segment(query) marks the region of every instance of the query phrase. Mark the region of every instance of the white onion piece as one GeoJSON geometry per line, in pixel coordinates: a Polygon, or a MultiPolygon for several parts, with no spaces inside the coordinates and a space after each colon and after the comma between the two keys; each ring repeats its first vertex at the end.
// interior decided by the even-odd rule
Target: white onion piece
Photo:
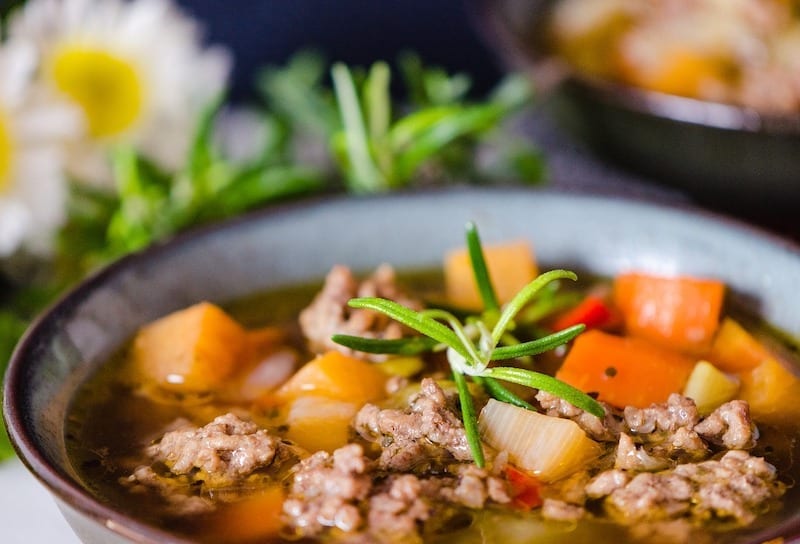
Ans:
{"type": "Polygon", "coordinates": [[[242,396],[247,400],[252,400],[259,397],[281,385],[293,374],[298,362],[298,355],[294,350],[286,348],[276,351],[270,354],[254,367],[244,380],[241,389],[242,396]]]}

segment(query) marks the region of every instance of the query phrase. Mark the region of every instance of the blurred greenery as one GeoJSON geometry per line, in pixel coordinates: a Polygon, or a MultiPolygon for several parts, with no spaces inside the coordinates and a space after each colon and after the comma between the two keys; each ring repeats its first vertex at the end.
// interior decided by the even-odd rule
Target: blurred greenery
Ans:
{"type": "MultiPolygon", "coordinates": [[[[192,227],[230,217],[278,201],[326,191],[345,191],[358,194],[449,182],[484,183],[502,181],[538,183],[545,177],[545,161],[536,147],[514,134],[507,122],[513,114],[532,102],[532,88],[527,79],[511,75],[482,101],[469,100],[470,78],[464,74],[449,74],[440,68],[426,67],[414,53],[404,53],[398,61],[403,88],[398,101],[392,93],[392,76],[388,63],[377,62],[367,69],[329,64],[317,53],[304,51],[297,54],[284,66],[265,67],[256,83],[263,102],[255,109],[264,135],[261,147],[245,158],[230,156],[219,136],[220,125],[229,108],[222,96],[207,107],[199,117],[184,168],[177,172],[162,172],[132,148],[121,145],[111,156],[116,187],[111,192],[72,183],[67,222],[58,236],[58,250],[52,261],[43,262],[34,280],[26,281],[27,274],[7,274],[5,287],[0,265],[0,365],[4,366],[29,321],[54,297],[100,266],[192,227]]],[[[0,442],[0,458],[12,452],[0,442]]]]}

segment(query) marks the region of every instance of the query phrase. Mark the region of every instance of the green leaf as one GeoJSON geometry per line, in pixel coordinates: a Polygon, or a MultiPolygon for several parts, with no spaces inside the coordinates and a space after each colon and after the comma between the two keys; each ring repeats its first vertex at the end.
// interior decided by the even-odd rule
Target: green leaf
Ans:
{"type": "Polygon", "coordinates": [[[535,407],[518,396],[506,388],[494,378],[478,376],[473,376],[473,380],[477,383],[481,385],[490,396],[498,400],[526,409],[535,411],[535,407]]]}
{"type": "Polygon", "coordinates": [[[257,79],[258,86],[270,109],[295,131],[304,131],[326,139],[335,132],[341,129],[341,124],[335,103],[329,89],[323,87],[322,80],[327,74],[326,62],[322,55],[313,51],[306,50],[295,53],[283,67],[269,67],[262,71],[257,79]]]}
{"type": "Polygon", "coordinates": [[[405,307],[393,301],[379,298],[357,298],[349,300],[348,305],[353,308],[365,308],[380,312],[401,323],[408,327],[452,348],[465,358],[471,361],[471,355],[465,348],[454,331],[435,320],[420,313],[405,307]]]}
{"type": "Polygon", "coordinates": [[[505,307],[499,319],[492,332],[492,337],[495,344],[496,345],[515,316],[531,299],[539,291],[548,284],[553,281],[560,279],[570,279],[576,282],[577,278],[576,273],[566,270],[554,270],[541,274],[519,291],[505,307]]]}
{"type": "Polygon", "coordinates": [[[386,339],[364,338],[355,336],[340,334],[335,334],[330,338],[333,342],[357,351],[367,353],[412,356],[431,351],[438,343],[437,341],[427,337],[419,337],[395,339],[386,339]]]}
{"type": "Polygon", "coordinates": [[[369,192],[382,191],[389,188],[388,182],[375,164],[371,155],[369,142],[360,103],[351,72],[346,65],[337,62],[332,69],[332,74],[335,92],[344,129],[348,162],[350,169],[347,176],[349,187],[356,192],[369,192]]]}
{"type": "Polygon", "coordinates": [[[453,374],[458,393],[466,436],[475,464],[481,469],[485,464],[483,450],[478,428],[478,423],[472,397],[464,375],[454,369],[453,374]]]}
{"type": "Polygon", "coordinates": [[[585,325],[579,324],[535,340],[506,346],[501,346],[494,349],[492,353],[492,360],[495,361],[511,359],[540,354],[551,350],[572,340],[585,330],[585,325]]]}
{"type": "Polygon", "coordinates": [[[396,150],[395,159],[395,174],[398,179],[407,180],[412,178],[423,163],[444,150],[446,146],[460,138],[469,136],[475,137],[484,133],[493,127],[499,122],[503,115],[502,109],[490,104],[489,105],[471,106],[456,109],[429,126],[427,130],[421,132],[415,140],[409,142],[404,150],[396,150]]]}
{"type": "Polygon", "coordinates": [[[466,227],[466,240],[474,277],[485,309],[487,311],[498,311],[500,307],[495,291],[492,284],[484,256],[477,228],[473,222],[469,222],[466,227]]]}
{"type": "Polygon", "coordinates": [[[559,397],[569,402],[575,406],[597,417],[604,417],[604,409],[596,400],[574,387],[550,376],[525,369],[505,367],[492,367],[482,373],[482,377],[488,377],[519,384],[525,386],[546,391],[559,397]]]}

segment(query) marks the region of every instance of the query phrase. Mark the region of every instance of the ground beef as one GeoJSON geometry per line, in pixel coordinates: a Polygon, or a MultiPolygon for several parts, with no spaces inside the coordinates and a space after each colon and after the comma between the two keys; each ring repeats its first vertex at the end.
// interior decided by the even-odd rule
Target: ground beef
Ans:
{"type": "Polygon", "coordinates": [[[379,541],[387,540],[388,535],[406,541],[417,537],[424,523],[444,503],[475,509],[483,508],[489,501],[503,505],[510,500],[505,481],[470,463],[456,463],[447,467],[448,471],[438,474],[421,477],[413,474],[389,474],[366,457],[360,445],[350,444],[331,453],[318,452],[298,464],[295,470],[289,495],[284,504],[284,512],[288,525],[297,530],[297,536],[311,537],[320,535],[327,527],[335,527],[347,533],[373,535],[379,541]]]}
{"type": "Polygon", "coordinates": [[[542,508],[542,516],[546,519],[555,521],[572,522],[579,520],[585,515],[585,509],[578,505],[555,499],[548,498],[543,501],[542,508]]]}
{"type": "Polygon", "coordinates": [[[701,436],[713,444],[730,449],[750,449],[754,447],[758,438],[758,431],[750,416],[749,406],[744,400],[735,400],[723,404],[693,428],[701,436]]]}
{"type": "Polygon", "coordinates": [[[784,486],[777,481],[774,467],[760,458],[754,457],[743,451],[729,451],[721,459],[678,465],[675,469],[654,473],[639,473],[632,477],[625,471],[615,470],[601,473],[587,487],[587,493],[592,499],[605,497],[605,506],[612,516],[625,523],[673,518],[685,515],[702,519],[710,515],[731,520],[739,524],[747,524],[773,500],[784,492],[784,486]]]}
{"type": "Polygon", "coordinates": [[[602,472],[591,480],[587,485],[585,490],[588,497],[594,499],[604,497],[610,495],[615,491],[624,487],[629,483],[632,477],[628,472],[618,469],[613,469],[602,472]]]}
{"type": "Polygon", "coordinates": [[[614,414],[612,408],[604,404],[605,416],[601,419],[578,408],[562,398],[545,391],[540,390],[536,395],[536,399],[545,413],[550,416],[570,419],[576,422],[587,434],[592,439],[603,442],[616,442],[619,436],[620,428],[620,421],[614,414]]]}
{"type": "Polygon", "coordinates": [[[651,455],[647,452],[643,446],[637,446],[629,435],[622,433],[616,450],[614,468],[619,469],[637,471],[651,471],[662,470],[670,466],[669,460],[664,458],[651,455]]]}
{"type": "Polygon", "coordinates": [[[430,517],[433,510],[429,501],[422,495],[423,487],[421,481],[416,476],[409,474],[404,474],[390,477],[385,483],[382,490],[371,497],[369,503],[368,523],[371,532],[377,534],[393,534],[410,535],[417,532],[419,523],[425,521],[430,517]]]}
{"type": "MultiPolygon", "coordinates": [[[[382,297],[415,309],[422,309],[422,303],[406,295],[396,284],[394,270],[388,265],[381,265],[372,276],[359,283],[348,267],[337,265],[328,273],[323,287],[309,306],[300,313],[299,323],[312,351],[321,352],[333,349],[349,354],[351,350],[333,342],[330,337],[335,334],[346,334],[360,337],[394,339],[402,337],[409,332],[404,326],[382,314],[370,310],[349,308],[346,303],[353,297],[382,297]]],[[[370,355],[371,360],[385,360],[385,355],[370,355]]]]}
{"type": "Polygon", "coordinates": [[[259,469],[270,466],[276,458],[288,456],[288,447],[278,438],[270,435],[251,421],[244,420],[233,414],[229,413],[215,419],[204,427],[183,429],[167,432],[158,443],[154,444],[147,449],[148,457],[167,466],[172,474],[189,476],[196,481],[201,479],[206,487],[224,487],[232,485],[259,469]]]}
{"type": "Polygon", "coordinates": [[[450,502],[458,504],[474,509],[480,509],[489,501],[500,504],[505,504],[511,501],[505,481],[489,473],[486,469],[482,469],[471,463],[456,465],[453,469],[457,476],[455,481],[446,478],[442,480],[445,484],[440,491],[440,497],[450,502]]]}
{"type": "Polygon", "coordinates": [[[422,471],[428,470],[432,463],[437,464],[450,460],[467,461],[472,459],[462,421],[455,411],[455,398],[449,398],[433,379],[427,378],[422,380],[420,392],[411,398],[406,410],[388,409],[383,410],[372,404],[365,405],[356,416],[353,425],[356,431],[366,440],[377,443],[383,449],[377,463],[382,469],[401,472],[413,470],[422,471]]]}
{"type": "Polygon", "coordinates": [[[692,429],[699,422],[699,415],[694,401],[678,394],[671,394],[666,403],[653,404],[649,407],[641,409],[630,406],[626,407],[623,412],[625,425],[632,433],[639,434],[675,433],[681,427],[692,429]]]}
{"type": "MultiPolygon", "coordinates": [[[[214,502],[207,496],[213,492],[216,500],[224,502],[228,492],[242,486],[270,480],[272,475],[263,470],[292,459],[299,453],[296,448],[269,434],[252,422],[228,413],[199,428],[193,425],[187,420],[180,420],[170,425],[159,441],[145,449],[145,454],[152,464],[137,466],[129,476],[120,479],[121,483],[135,493],[154,492],[163,498],[165,511],[171,515],[180,516],[200,514],[214,509],[214,502]]],[[[234,492],[230,494],[234,498],[238,493],[234,492]]]]}
{"type": "Polygon", "coordinates": [[[325,527],[336,527],[346,532],[354,531],[361,527],[364,521],[358,503],[367,498],[372,486],[372,478],[369,473],[370,461],[364,456],[362,448],[355,444],[350,444],[336,450],[332,455],[324,451],[320,451],[296,465],[289,496],[283,504],[288,524],[296,529],[303,536],[314,536],[322,532],[325,527]]]}
{"type": "Polygon", "coordinates": [[[762,458],[752,456],[746,452],[738,450],[728,451],[720,460],[712,460],[696,464],[686,464],[675,468],[675,473],[691,481],[695,488],[694,498],[695,502],[694,511],[701,516],[710,514],[723,518],[733,518],[737,523],[746,524],[752,522],[757,514],[762,511],[767,503],[783,494],[785,487],[776,480],[776,469],[762,458]]]}
{"type": "Polygon", "coordinates": [[[145,493],[154,491],[160,495],[164,502],[163,511],[170,516],[179,517],[196,515],[211,512],[216,508],[211,498],[195,495],[189,478],[176,478],[157,473],[151,466],[140,466],[129,476],[121,479],[120,483],[134,494],[145,493]]]}

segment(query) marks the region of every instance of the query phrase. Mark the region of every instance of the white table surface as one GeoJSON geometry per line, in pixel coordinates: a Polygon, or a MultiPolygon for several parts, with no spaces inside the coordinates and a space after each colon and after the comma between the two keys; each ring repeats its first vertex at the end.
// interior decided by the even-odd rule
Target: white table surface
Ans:
{"type": "Polygon", "coordinates": [[[80,542],[62,516],[50,494],[28,471],[18,460],[16,459],[0,463],[0,535],[0,542],[6,544],[76,544],[80,542]]]}

